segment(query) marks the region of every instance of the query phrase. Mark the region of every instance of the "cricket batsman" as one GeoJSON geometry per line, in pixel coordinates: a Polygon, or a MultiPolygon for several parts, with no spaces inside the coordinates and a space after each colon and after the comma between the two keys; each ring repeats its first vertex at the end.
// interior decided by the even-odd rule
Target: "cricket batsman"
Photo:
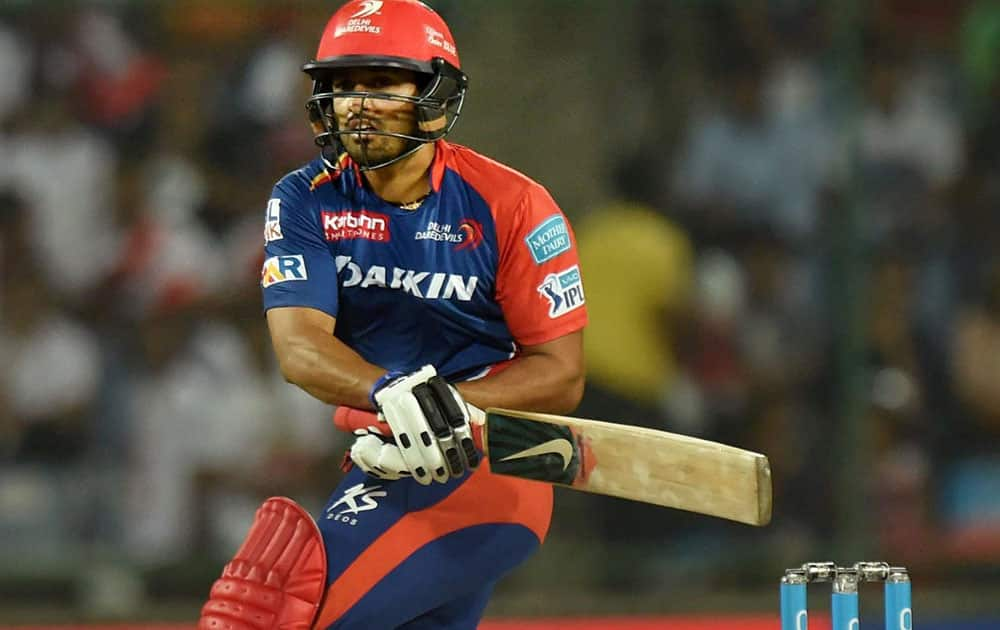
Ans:
{"type": "MultiPolygon", "coordinates": [[[[575,238],[566,217],[546,190],[531,179],[476,152],[445,140],[461,112],[468,84],[452,34],[440,16],[418,0],[352,0],[336,11],[323,31],[315,59],[303,65],[314,86],[306,107],[320,156],[277,182],[265,211],[265,259],[261,281],[266,320],[285,379],[337,408],[335,424],[357,435],[346,460],[351,468],[319,514],[312,517],[288,498],[271,498],[260,508],[245,541],[212,588],[198,627],[225,629],[476,629],[496,581],[539,548],[551,519],[552,491],[548,484],[494,475],[483,460],[477,421],[478,409],[493,406],[565,414],[577,406],[584,387],[582,334],[587,318],[575,238]]],[[[507,133],[507,125],[498,120],[496,133],[507,133]]]]}

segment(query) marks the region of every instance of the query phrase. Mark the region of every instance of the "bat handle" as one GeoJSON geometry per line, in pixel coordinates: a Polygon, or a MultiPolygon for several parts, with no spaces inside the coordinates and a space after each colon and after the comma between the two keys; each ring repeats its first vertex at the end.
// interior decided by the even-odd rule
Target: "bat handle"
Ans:
{"type": "Polygon", "coordinates": [[[470,424],[482,426],[486,424],[486,412],[483,410],[473,405],[467,403],[467,407],[470,415],[470,424]]]}

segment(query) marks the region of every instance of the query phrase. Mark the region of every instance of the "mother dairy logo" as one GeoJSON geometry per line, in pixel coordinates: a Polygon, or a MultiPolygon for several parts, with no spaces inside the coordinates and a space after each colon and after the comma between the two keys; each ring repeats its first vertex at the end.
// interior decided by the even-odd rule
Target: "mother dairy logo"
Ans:
{"type": "Polygon", "coordinates": [[[525,240],[535,262],[540,264],[552,259],[571,248],[571,241],[568,227],[564,218],[560,213],[547,218],[527,235],[525,240]]]}

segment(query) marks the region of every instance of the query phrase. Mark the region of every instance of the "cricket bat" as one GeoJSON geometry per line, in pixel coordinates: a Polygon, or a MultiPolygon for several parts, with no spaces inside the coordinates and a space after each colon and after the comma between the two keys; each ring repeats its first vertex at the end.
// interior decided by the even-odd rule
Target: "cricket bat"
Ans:
{"type": "Polygon", "coordinates": [[[756,526],[766,526],[771,520],[772,498],[771,474],[768,459],[762,454],[698,438],[647,428],[549,414],[489,408],[482,428],[483,448],[494,473],[548,482],[577,490],[623,498],[718,517],[756,526]]]}

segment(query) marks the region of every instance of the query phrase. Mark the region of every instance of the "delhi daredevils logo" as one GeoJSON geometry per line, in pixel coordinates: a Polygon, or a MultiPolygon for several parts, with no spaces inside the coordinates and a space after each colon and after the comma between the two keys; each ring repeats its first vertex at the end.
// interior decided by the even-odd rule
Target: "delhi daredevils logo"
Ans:
{"type": "Polygon", "coordinates": [[[382,0],[364,0],[361,4],[361,9],[350,17],[353,18],[364,18],[372,16],[379,13],[383,5],[382,0]]]}
{"type": "Polygon", "coordinates": [[[465,219],[458,225],[458,231],[463,237],[461,242],[454,248],[456,251],[468,249],[475,249],[483,240],[483,231],[480,223],[472,219],[465,219]]]}

